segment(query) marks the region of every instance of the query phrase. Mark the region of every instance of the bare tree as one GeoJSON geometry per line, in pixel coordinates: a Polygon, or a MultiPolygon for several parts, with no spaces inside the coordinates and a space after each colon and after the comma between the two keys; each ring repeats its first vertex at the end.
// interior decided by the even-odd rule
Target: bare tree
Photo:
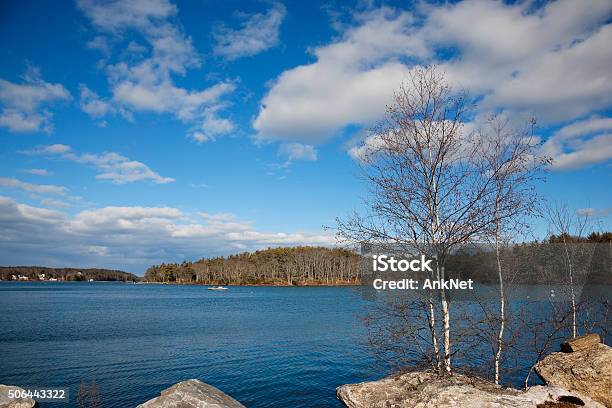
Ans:
{"type": "Polygon", "coordinates": [[[570,240],[575,239],[580,240],[588,224],[588,213],[580,215],[574,212],[570,211],[565,203],[556,202],[546,205],[546,216],[553,233],[558,234],[558,238],[562,241],[568,274],[572,315],[572,335],[575,339],[577,335],[577,320],[575,288],[574,282],[575,278],[575,266],[572,260],[573,256],[570,246],[570,240]]]}
{"type": "MultiPolygon", "coordinates": [[[[343,241],[376,243],[384,245],[392,244],[402,247],[419,250],[437,260],[433,278],[445,280],[445,259],[452,249],[473,240],[482,239],[490,234],[492,226],[516,215],[523,208],[507,204],[507,191],[496,188],[496,180],[514,164],[508,164],[504,158],[492,161],[483,160],[483,147],[476,132],[466,132],[464,124],[472,107],[465,93],[452,91],[441,72],[434,67],[414,68],[407,82],[401,85],[387,111],[386,118],[372,133],[361,148],[363,174],[371,189],[367,204],[369,211],[364,214],[355,213],[349,218],[337,221],[339,238],[343,241]],[[496,199],[500,205],[495,207],[496,199]]],[[[443,361],[445,370],[450,373],[452,369],[451,309],[444,288],[430,292],[428,317],[432,348],[436,362],[443,361]],[[442,316],[442,351],[439,344],[434,302],[439,302],[442,316]]]]}
{"type": "Polygon", "coordinates": [[[483,160],[483,171],[493,175],[494,197],[493,205],[494,209],[492,227],[490,232],[495,248],[496,264],[498,277],[499,301],[498,329],[494,359],[494,380],[496,384],[500,384],[500,363],[503,350],[506,319],[506,299],[500,246],[503,240],[510,240],[512,236],[522,230],[525,226],[522,222],[525,216],[533,215],[539,199],[532,183],[541,177],[543,167],[551,161],[547,158],[538,156],[539,143],[533,135],[534,118],[524,130],[517,130],[509,126],[509,121],[505,118],[497,115],[491,117],[487,122],[484,128],[479,131],[479,137],[483,160]]]}

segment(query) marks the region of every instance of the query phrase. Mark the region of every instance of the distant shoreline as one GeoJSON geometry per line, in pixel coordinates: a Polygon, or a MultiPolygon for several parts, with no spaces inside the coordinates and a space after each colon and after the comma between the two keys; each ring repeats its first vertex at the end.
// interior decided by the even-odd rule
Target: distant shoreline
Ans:
{"type": "Polygon", "coordinates": [[[351,286],[361,286],[361,282],[349,282],[327,283],[318,283],[312,282],[295,284],[269,283],[247,284],[233,284],[235,283],[228,284],[210,283],[188,282],[164,282],[142,281],[136,283],[141,284],[170,285],[200,286],[220,286],[218,285],[233,287],[328,287],[351,286]]]}
{"type": "Polygon", "coordinates": [[[116,283],[137,284],[160,285],[189,286],[217,286],[240,287],[338,287],[361,286],[361,283],[352,282],[332,283],[309,283],[291,284],[271,283],[249,284],[229,284],[207,283],[185,282],[165,282],[143,281],[129,281],[107,280],[82,281],[66,280],[50,281],[48,280],[0,280],[0,282],[38,283],[44,282],[45,283],[116,283]]]}

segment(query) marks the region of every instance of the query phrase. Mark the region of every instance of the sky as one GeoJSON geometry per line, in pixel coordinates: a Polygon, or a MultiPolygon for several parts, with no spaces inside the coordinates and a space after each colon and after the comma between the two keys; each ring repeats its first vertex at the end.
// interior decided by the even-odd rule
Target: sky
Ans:
{"type": "MultiPolygon", "coordinates": [[[[395,90],[417,66],[436,64],[453,88],[466,90],[477,102],[474,121],[496,112],[519,124],[535,116],[543,153],[553,158],[553,164],[538,191],[549,200],[566,202],[573,211],[590,214],[604,230],[612,222],[612,0],[510,2],[466,0],[460,2],[228,1],[135,0],[127,2],[86,0],[45,2],[23,0],[0,3],[0,264],[116,268],[142,274],[147,266],[286,245],[334,245],[335,220],[363,207],[368,188],[359,177],[359,146],[368,138],[368,129],[381,120],[395,90]]],[[[547,229],[536,221],[540,234],[547,229]]]]}

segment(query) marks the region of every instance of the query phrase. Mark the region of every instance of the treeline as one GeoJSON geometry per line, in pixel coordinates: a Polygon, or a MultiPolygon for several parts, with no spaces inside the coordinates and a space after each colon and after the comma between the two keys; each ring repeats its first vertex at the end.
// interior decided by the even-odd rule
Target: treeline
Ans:
{"type": "MultiPolygon", "coordinates": [[[[500,248],[500,261],[506,273],[506,283],[535,284],[568,284],[568,257],[572,264],[575,284],[612,284],[612,242],[598,239],[591,240],[572,237],[572,241],[566,239],[567,244],[562,243],[563,237],[556,237],[545,242],[535,242],[504,245],[500,248]]],[[[498,281],[494,248],[483,246],[476,249],[467,247],[448,257],[446,265],[447,278],[455,278],[472,279],[476,282],[483,283],[494,283],[498,281]]]]}
{"type": "Polygon", "coordinates": [[[360,282],[360,264],[361,256],[352,251],[338,248],[312,247],[287,247],[262,250],[223,257],[204,259],[194,262],[184,262],[180,264],[163,264],[150,267],[145,274],[145,280],[152,282],[198,283],[203,284],[228,285],[232,284],[239,285],[257,284],[266,285],[297,285],[354,284],[360,282]]]}
{"type": "MultiPolygon", "coordinates": [[[[192,283],[218,285],[316,285],[359,284],[364,276],[368,277],[371,273],[371,259],[347,249],[318,247],[289,247],[262,250],[251,253],[247,252],[226,257],[205,258],[194,262],[164,263],[150,267],[145,273],[144,280],[149,282],[176,283],[192,283]]],[[[585,238],[552,236],[544,242],[532,242],[502,246],[500,256],[507,274],[508,283],[539,284],[563,284],[567,281],[566,249],[573,260],[577,284],[596,283],[612,284],[612,245],[610,240],[612,233],[594,233],[585,238]],[[568,245],[562,244],[564,238],[568,245]]],[[[479,283],[497,283],[495,249],[489,244],[468,245],[448,256],[446,264],[446,278],[472,279],[479,283]]]]}
{"type": "Polygon", "coordinates": [[[47,280],[70,281],[86,281],[92,279],[98,281],[138,281],[140,278],[132,273],[116,270],[93,268],[86,269],[70,268],[54,268],[35,266],[11,266],[7,267],[0,267],[0,280],[26,280],[47,280]]]}
{"type": "Polygon", "coordinates": [[[597,232],[593,232],[585,237],[580,237],[571,235],[566,233],[557,235],[551,235],[548,240],[551,243],[612,243],[612,232],[605,232],[601,233],[597,232]]]}

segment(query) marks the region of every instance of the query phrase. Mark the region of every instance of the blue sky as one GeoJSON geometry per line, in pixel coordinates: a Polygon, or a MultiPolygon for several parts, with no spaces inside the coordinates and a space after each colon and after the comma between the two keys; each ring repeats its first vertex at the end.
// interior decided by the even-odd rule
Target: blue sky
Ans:
{"type": "Polygon", "coordinates": [[[612,0],[507,3],[470,0],[451,4],[355,2],[187,1],[158,0],[123,2],[85,0],[74,2],[3,2],[0,8],[0,208],[0,264],[116,267],[140,273],[149,265],[280,245],[312,244],[332,245],[333,233],[322,228],[359,206],[367,190],[357,177],[359,146],[371,125],[380,120],[394,90],[416,65],[436,63],[454,87],[465,89],[480,101],[473,122],[491,112],[500,112],[518,123],[533,115],[538,118],[538,133],[545,141],[543,150],[555,160],[546,181],[538,190],[550,200],[566,200],[572,209],[590,212],[605,227],[610,225],[612,136],[612,0]]]}

